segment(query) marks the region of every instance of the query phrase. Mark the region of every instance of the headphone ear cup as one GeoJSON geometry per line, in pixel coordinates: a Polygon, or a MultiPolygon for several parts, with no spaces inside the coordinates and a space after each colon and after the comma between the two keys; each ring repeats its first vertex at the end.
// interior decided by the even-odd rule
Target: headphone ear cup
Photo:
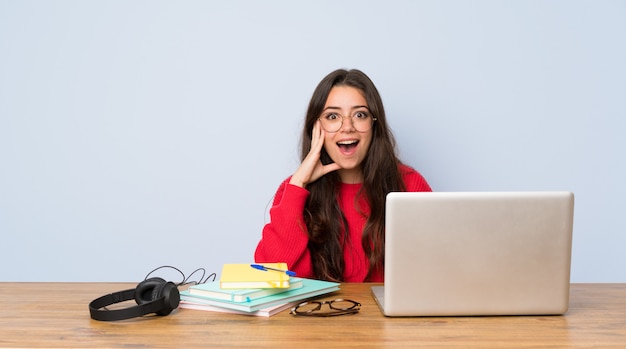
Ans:
{"type": "Polygon", "coordinates": [[[153,301],[164,297],[164,308],[156,312],[157,315],[163,316],[167,315],[177,308],[179,304],[180,300],[180,295],[179,291],[177,287],[174,283],[170,282],[166,282],[161,285],[156,287],[153,293],[153,301]]]}
{"type": "Polygon", "coordinates": [[[135,299],[136,303],[140,305],[145,304],[159,298],[154,298],[155,294],[155,290],[161,288],[167,282],[163,279],[158,277],[154,277],[145,280],[138,284],[135,290],[135,299]]]}

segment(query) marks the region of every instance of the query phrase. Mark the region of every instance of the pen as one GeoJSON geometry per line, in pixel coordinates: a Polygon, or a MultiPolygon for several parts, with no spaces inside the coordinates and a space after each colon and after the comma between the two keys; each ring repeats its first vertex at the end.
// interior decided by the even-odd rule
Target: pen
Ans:
{"type": "Polygon", "coordinates": [[[267,271],[273,271],[285,273],[290,276],[296,276],[296,274],[294,271],[278,269],[276,268],[268,267],[258,264],[251,264],[250,266],[253,268],[260,270],[267,271]]]}

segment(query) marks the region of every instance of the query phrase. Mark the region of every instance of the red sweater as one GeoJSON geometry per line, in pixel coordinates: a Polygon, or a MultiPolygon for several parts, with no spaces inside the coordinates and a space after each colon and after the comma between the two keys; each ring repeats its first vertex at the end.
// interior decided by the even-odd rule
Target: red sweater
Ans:
{"type": "MultiPolygon", "coordinates": [[[[273,205],[270,211],[270,222],[264,226],[261,239],[255,251],[255,259],[256,263],[273,262],[286,262],[290,269],[296,272],[298,276],[306,278],[314,278],[311,259],[307,246],[308,236],[303,217],[304,205],[310,191],[300,187],[289,184],[288,178],[280,186],[275,195],[273,205]]],[[[345,268],[343,274],[344,282],[364,282],[369,268],[369,263],[361,244],[361,235],[367,219],[358,211],[354,204],[356,195],[363,184],[342,184],[339,195],[340,207],[347,220],[350,237],[350,245],[344,247],[345,268]]],[[[432,191],[425,179],[416,171],[402,164],[401,170],[407,191],[432,191]]],[[[383,270],[376,270],[369,281],[376,282],[384,282],[383,270]]],[[[360,203],[360,209],[368,214],[369,205],[364,198],[360,203]]]]}

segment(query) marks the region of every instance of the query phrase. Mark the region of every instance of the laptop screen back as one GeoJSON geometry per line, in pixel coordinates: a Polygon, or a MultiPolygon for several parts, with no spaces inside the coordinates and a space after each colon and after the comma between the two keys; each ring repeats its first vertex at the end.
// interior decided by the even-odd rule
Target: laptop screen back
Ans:
{"type": "Polygon", "coordinates": [[[384,291],[384,299],[377,300],[386,316],[444,316],[561,314],[568,309],[574,197],[570,192],[516,192],[450,193],[390,193],[387,198],[386,217],[385,285],[378,292],[384,291]]]}

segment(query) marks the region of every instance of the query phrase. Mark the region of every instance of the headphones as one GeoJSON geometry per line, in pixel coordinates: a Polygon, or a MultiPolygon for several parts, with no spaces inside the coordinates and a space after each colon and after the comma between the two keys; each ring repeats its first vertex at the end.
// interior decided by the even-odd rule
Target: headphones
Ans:
{"type": "Polygon", "coordinates": [[[178,307],[180,300],[180,294],[176,285],[171,282],[167,282],[163,279],[158,277],[153,277],[143,281],[134,289],[130,289],[108,294],[93,300],[89,304],[90,315],[92,319],[102,321],[110,321],[123,320],[141,316],[152,313],[155,313],[160,316],[164,316],[169,314],[178,307]],[[136,300],[137,306],[116,310],[100,310],[102,307],[134,299],[136,300]]]}

